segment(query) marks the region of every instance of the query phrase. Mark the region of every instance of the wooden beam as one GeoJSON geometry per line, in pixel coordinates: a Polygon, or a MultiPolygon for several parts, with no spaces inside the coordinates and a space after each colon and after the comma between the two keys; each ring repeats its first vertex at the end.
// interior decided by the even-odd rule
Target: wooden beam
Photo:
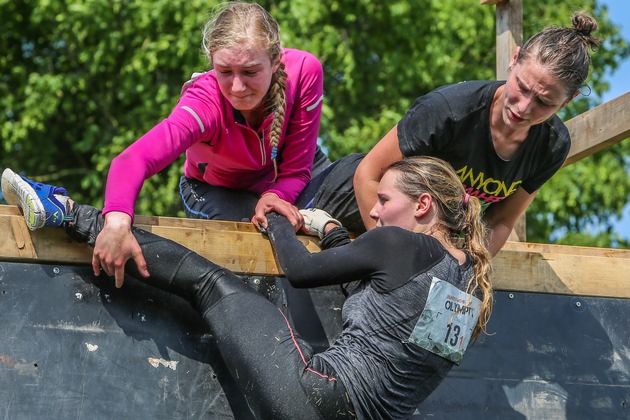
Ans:
{"type": "Polygon", "coordinates": [[[496,76],[497,80],[503,80],[507,79],[509,71],[508,69],[510,61],[516,51],[517,46],[521,45],[523,40],[522,29],[522,0],[507,0],[496,2],[496,40],[496,76]]]}
{"type": "Polygon", "coordinates": [[[577,116],[565,123],[571,135],[572,145],[568,157],[563,166],[569,165],[583,158],[591,155],[607,147],[630,137],[630,91],[616,98],[577,116]]]}
{"type": "MultiPolygon", "coordinates": [[[[630,282],[626,281],[630,268],[630,250],[606,249],[513,242],[508,242],[503,249],[492,261],[494,271],[493,282],[497,290],[624,298],[630,298],[630,282]]],[[[256,275],[281,275],[269,241],[249,223],[199,220],[178,218],[136,216],[137,225],[182,244],[211,260],[237,273],[256,275]]],[[[32,263],[83,264],[89,265],[91,261],[91,249],[85,245],[76,243],[69,239],[62,229],[42,229],[31,232],[27,229],[22,216],[16,206],[0,206],[0,234],[4,239],[0,244],[0,261],[11,261],[32,263]]],[[[299,235],[300,239],[311,252],[318,252],[317,239],[309,236],[299,235]]]]}
{"type": "Polygon", "coordinates": [[[630,268],[630,250],[610,249],[512,242],[508,242],[502,250],[492,261],[494,273],[494,285],[497,290],[546,293],[602,297],[630,298],[630,282],[627,281],[630,268]]]}
{"type": "MultiPolygon", "coordinates": [[[[151,216],[137,216],[135,222],[137,226],[184,245],[218,264],[238,273],[254,275],[281,275],[282,273],[276,262],[271,245],[267,238],[248,223],[151,216]]],[[[0,233],[4,239],[0,244],[0,260],[11,261],[30,261],[78,264],[91,264],[92,250],[86,245],[77,243],[70,239],[62,229],[40,229],[32,232],[28,230],[21,214],[16,206],[0,206],[0,233]]],[[[317,238],[300,234],[299,239],[312,251],[319,250],[317,238]]]]}
{"type": "MultiPolygon", "coordinates": [[[[496,5],[496,76],[497,80],[503,80],[507,79],[509,72],[509,64],[516,51],[517,46],[521,45],[523,37],[522,32],[522,0],[509,0],[487,1],[482,0],[480,4],[485,5],[489,4],[496,5]]],[[[526,241],[526,217],[523,212],[519,217],[508,239],[511,241],[526,241]]]]}

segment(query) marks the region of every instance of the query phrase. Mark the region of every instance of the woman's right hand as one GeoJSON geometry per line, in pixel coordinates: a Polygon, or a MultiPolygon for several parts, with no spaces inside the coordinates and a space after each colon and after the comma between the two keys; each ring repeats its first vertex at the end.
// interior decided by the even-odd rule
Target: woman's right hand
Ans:
{"type": "Polygon", "coordinates": [[[144,278],[149,277],[147,265],[141,250],[140,246],[131,231],[132,220],[130,216],[125,213],[119,212],[109,212],[104,216],[105,222],[104,227],[97,237],[93,253],[92,266],[96,276],[100,275],[101,268],[109,276],[114,276],[117,289],[123,286],[124,278],[124,268],[126,263],[129,259],[133,259],[137,265],[138,271],[144,278]]]}
{"type": "Polygon", "coordinates": [[[251,220],[252,223],[258,228],[267,228],[267,221],[266,214],[270,212],[274,211],[286,217],[292,225],[296,231],[303,225],[303,217],[295,206],[288,202],[280,198],[274,193],[264,193],[259,199],[255,208],[255,213],[251,220]]]}

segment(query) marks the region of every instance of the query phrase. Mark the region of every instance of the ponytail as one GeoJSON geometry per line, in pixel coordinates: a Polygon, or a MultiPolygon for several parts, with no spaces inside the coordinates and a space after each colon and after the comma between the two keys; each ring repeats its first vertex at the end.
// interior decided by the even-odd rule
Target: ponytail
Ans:
{"type": "Polygon", "coordinates": [[[487,229],[481,218],[482,216],[482,209],[480,200],[476,197],[472,197],[466,194],[463,203],[464,220],[461,232],[463,236],[463,244],[462,249],[468,252],[474,262],[474,275],[469,283],[467,292],[473,295],[480,288],[482,292],[482,302],[481,313],[475,330],[472,336],[473,341],[477,339],[478,335],[482,331],[487,334],[486,327],[490,317],[493,303],[493,290],[490,278],[491,269],[491,265],[490,261],[491,257],[485,245],[487,229]]]}

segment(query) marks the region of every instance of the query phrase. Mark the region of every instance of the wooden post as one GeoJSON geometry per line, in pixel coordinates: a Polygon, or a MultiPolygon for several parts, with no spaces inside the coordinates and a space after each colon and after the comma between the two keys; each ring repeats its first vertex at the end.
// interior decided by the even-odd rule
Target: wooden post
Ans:
{"type": "Polygon", "coordinates": [[[596,107],[569,120],[566,124],[571,136],[571,148],[568,156],[564,163],[563,167],[571,164],[630,137],[630,92],[626,92],[618,97],[596,107]]]}
{"type": "Polygon", "coordinates": [[[521,45],[523,41],[522,26],[522,0],[506,0],[496,3],[496,76],[497,80],[505,80],[508,75],[508,69],[510,61],[516,51],[517,46],[521,45]]]}
{"type": "MultiPolygon", "coordinates": [[[[521,45],[523,40],[522,27],[522,0],[480,0],[481,5],[492,4],[496,5],[496,76],[497,80],[505,80],[508,75],[508,69],[510,61],[516,51],[517,46],[521,45]]],[[[526,218],[524,212],[519,218],[508,240],[513,241],[526,241],[526,218]]]]}

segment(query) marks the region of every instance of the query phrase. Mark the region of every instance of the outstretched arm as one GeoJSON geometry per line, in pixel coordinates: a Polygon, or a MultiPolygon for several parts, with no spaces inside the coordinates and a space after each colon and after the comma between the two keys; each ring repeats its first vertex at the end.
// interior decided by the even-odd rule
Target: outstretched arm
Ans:
{"type": "Polygon", "coordinates": [[[267,225],[266,214],[275,211],[287,217],[296,230],[302,225],[302,219],[296,208],[292,205],[310,180],[313,162],[317,146],[317,142],[322,110],[324,77],[322,65],[316,57],[309,53],[293,51],[289,53],[287,65],[289,75],[294,78],[297,87],[294,106],[287,110],[285,129],[283,135],[284,139],[278,154],[278,177],[274,186],[262,195],[256,206],[252,222],[263,227],[267,225]],[[296,54],[299,58],[295,62],[296,54]]]}
{"type": "MultiPolygon", "coordinates": [[[[286,277],[294,287],[315,287],[327,285],[340,284],[369,277],[376,270],[375,266],[378,259],[375,253],[380,252],[375,245],[368,240],[357,239],[348,244],[317,252],[311,253],[296,236],[291,225],[286,218],[275,213],[268,213],[268,219],[269,225],[268,234],[279,262],[286,277]]],[[[332,229],[327,235],[332,235],[338,229],[332,229]]]]}

